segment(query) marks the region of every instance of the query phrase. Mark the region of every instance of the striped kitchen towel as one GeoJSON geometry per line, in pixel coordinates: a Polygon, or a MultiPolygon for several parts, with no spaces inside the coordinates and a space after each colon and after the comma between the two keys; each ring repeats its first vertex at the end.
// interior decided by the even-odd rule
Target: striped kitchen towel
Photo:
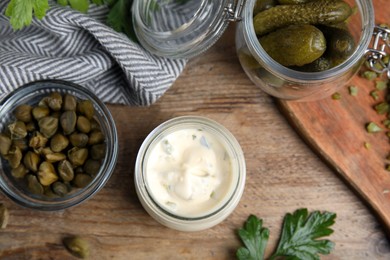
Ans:
{"type": "Polygon", "coordinates": [[[182,71],[186,63],[184,59],[170,59],[153,56],[136,43],[128,39],[124,34],[116,32],[104,23],[109,9],[105,6],[91,6],[87,14],[81,13],[70,8],[57,5],[51,0],[51,7],[42,21],[34,18],[31,25],[15,32],[9,24],[9,19],[4,14],[6,8],[9,1],[0,0],[0,99],[4,98],[11,91],[22,85],[33,81],[47,79],[58,79],[65,80],[79,84],[93,91],[103,102],[139,106],[146,106],[156,102],[173,83],[182,71]]]}

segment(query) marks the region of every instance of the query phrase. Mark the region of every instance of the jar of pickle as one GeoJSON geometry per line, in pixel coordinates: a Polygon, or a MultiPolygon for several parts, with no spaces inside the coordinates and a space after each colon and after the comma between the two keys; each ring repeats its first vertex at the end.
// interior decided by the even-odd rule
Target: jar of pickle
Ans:
{"type": "MultiPolygon", "coordinates": [[[[375,26],[372,0],[237,0],[135,0],[132,8],[134,29],[141,45],[152,53],[169,58],[190,58],[203,52],[217,40],[231,21],[237,22],[236,31],[236,49],[241,65],[248,76],[260,89],[277,98],[303,101],[319,99],[330,95],[348,82],[366,60],[374,67],[383,56],[383,47],[377,43],[378,50],[369,47],[374,36],[380,35],[388,45],[389,29],[375,26]],[[331,55],[333,43],[343,49],[341,54],[331,55]],[[347,38],[348,45],[344,46],[347,38]],[[293,61],[287,60],[292,57],[293,61]]],[[[382,70],[389,70],[388,64],[384,64],[382,70]]]]}

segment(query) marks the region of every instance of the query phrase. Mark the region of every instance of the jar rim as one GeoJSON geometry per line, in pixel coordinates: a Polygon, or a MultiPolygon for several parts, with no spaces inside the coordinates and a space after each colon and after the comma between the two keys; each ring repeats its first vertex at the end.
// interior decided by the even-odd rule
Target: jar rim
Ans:
{"type": "MultiPolygon", "coordinates": [[[[191,19],[181,21],[179,16],[175,20],[179,20],[179,25],[171,30],[158,31],[151,28],[147,23],[149,22],[148,14],[152,2],[156,2],[152,0],[135,0],[132,5],[133,21],[133,27],[138,40],[143,47],[152,53],[162,57],[173,58],[190,58],[199,55],[209,49],[222,35],[228,26],[229,22],[226,18],[224,7],[235,0],[208,0],[194,1],[194,3],[200,3],[199,7],[195,11],[191,19]]],[[[165,21],[158,21],[162,23],[165,21]]]]}
{"type": "Polygon", "coordinates": [[[372,1],[363,1],[355,0],[355,2],[358,6],[362,20],[362,32],[359,44],[351,56],[341,64],[337,66],[324,71],[316,72],[304,72],[288,68],[273,60],[262,47],[257,39],[253,23],[253,11],[256,0],[247,0],[246,4],[243,11],[244,37],[250,51],[256,54],[256,60],[266,68],[279,77],[288,80],[304,83],[309,81],[312,83],[317,82],[319,83],[330,78],[347,73],[351,68],[361,61],[365,54],[371,41],[375,23],[374,18],[374,10],[372,1]]]}
{"type": "Polygon", "coordinates": [[[166,121],[155,128],[146,138],[141,146],[137,156],[135,170],[135,181],[137,194],[145,210],[155,219],[162,224],[171,228],[183,231],[192,231],[201,230],[216,225],[229,215],[237,205],[242,195],[245,183],[246,172],[244,156],[240,146],[234,136],[224,127],[218,123],[208,118],[197,116],[179,116],[166,121]],[[218,204],[206,213],[195,217],[183,216],[164,209],[151,193],[148,189],[148,185],[145,174],[145,162],[149,149],[153,148],[153,144],[164,135],[182,129],[194,127],[205,127],[205,129],[216,131],[211,134],[216,135],[220,135],[219,138],[224,139],[224,146],[234,158],[232,163],[236,164],[232,168],[237,172],[233,174],[232,184],[221,203],[218,204]]]}

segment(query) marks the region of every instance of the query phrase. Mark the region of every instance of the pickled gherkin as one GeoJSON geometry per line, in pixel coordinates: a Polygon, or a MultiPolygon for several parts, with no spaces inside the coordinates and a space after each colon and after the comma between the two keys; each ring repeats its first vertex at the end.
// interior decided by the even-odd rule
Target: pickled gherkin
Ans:
{"type": "Polygon", "coordinates": [[[266,52],[277,62],[285,66],[301,66],[314,61],[323,55],[326,49],[326,41],[322,31],[311,25],[293,25],[277,30],[259,39],[260,43],[266,52]]]}
{"type": "Polygon", "coordinates": [[[296,24],[313,24],[311,25],[322,24],[327,25],[340,23],[346,20],[352,13],[351,7],[343,1],[339,0],[319,0],[297,5],[278,5],[269,9],[260,12],[255,16],[253,21],[256,34],[259,36],[269,33],[277,29],[296,24]]]}

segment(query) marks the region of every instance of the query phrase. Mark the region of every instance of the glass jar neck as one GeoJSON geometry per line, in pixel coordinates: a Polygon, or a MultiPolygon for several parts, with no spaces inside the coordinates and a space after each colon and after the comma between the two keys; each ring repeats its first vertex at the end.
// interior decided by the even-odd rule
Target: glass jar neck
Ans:
{"type": "Polygon", "coordinates": [[[233,0],[168,0],[135,0],[132,8],[134,29],[138,39],[143,47],[149,51],[159,56],[174,58],[189,58],[197,55],[206,50],[222,35],[228,24],[227,15],[224,7],[233,0]]]}

